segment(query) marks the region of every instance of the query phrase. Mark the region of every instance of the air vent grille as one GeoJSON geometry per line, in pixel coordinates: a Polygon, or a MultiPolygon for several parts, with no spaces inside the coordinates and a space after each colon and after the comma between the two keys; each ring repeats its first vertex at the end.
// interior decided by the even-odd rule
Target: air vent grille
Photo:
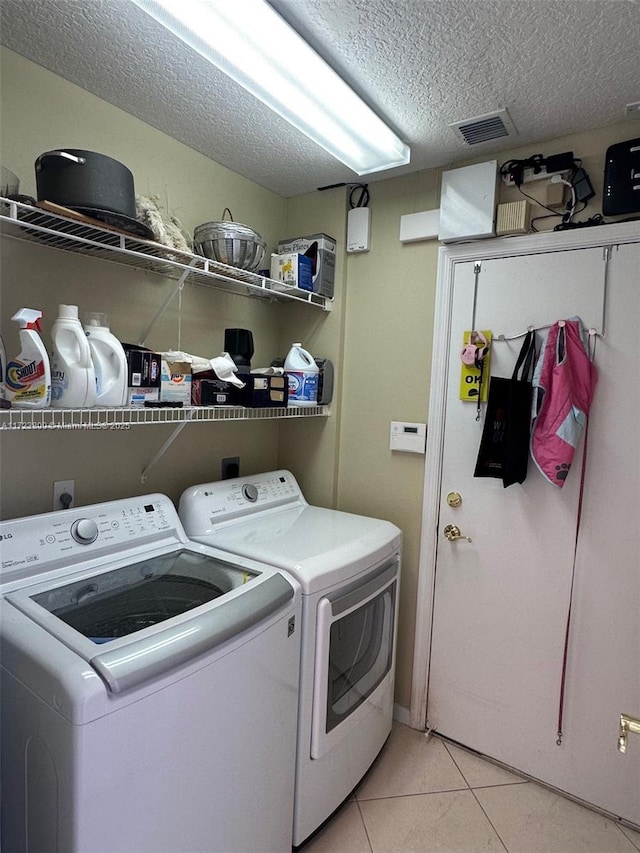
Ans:
{"type": "Polygon", "coordinates": [[[507,110],[503,109],[493,113],[453,123],[449,126],[458,131],[466,145],[477,145],[518,134],[508,114],[507,110]]]}

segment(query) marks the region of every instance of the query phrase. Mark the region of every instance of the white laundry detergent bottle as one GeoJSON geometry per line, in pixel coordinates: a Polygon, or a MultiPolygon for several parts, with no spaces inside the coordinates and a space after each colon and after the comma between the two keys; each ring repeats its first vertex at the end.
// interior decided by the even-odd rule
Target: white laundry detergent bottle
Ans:
{"type": "Polygon", "coordinates": [[[29,408],[42,408],[50,406],[51,386],[51,377],[49,360],[46,348],[40,337],[42,312],[36,309],[22,308],[11,318],[20,325],[19,335],[21,350],[19,355],[3,366],[5,385],[5,397],[15,406],[29,408]]]}
{"type": "Polygon", "coordinates": [[[90,347],[96,381],[96,403],[100,406],[117,407],[127,405],[127,362],[124,348],[118,339],[111,333],[107,320],[107,314],[93,312],[88,314],[84,326],[84,330],[90,347]]]}
{"type": "Polygon", "coordinates": [[[289,389],[288,404],[292,406],[317,406],[318,379],[319,368],[311,354],[303,348],[301,343],[293,343],[284,363],[284,369],[288,376],[289,389]]]}
{"type": "Polygon", "coordinates": [[[55,407],[71,408],[90,407],[96,405],[96,378],[89,343],[78,317],[78,306],[61,304],[59,308],[59,315],[53,325],[51,333],[53,344],[51,363],[51,378],[52,384],[51,405],[55,407]]]}

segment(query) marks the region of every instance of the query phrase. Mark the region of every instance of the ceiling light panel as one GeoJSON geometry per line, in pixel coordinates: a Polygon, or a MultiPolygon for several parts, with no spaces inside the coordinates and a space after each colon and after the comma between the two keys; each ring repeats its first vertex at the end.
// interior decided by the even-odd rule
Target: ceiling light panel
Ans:
{"type": "Polygon", "coordinates": [[[263,0],[143,0],[132,0],[135,4],[295,127],[359,175],[393,168],[410,163],[410,149],[353,91],[331,67],[263,0]]]}

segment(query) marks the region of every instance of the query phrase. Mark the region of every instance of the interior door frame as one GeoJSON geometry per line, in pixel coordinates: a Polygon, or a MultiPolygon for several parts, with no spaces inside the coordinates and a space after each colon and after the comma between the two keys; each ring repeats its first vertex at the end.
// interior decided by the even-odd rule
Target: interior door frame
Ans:
{"type": "Polygon", "coordinates": [[[440,247],[438,258],[432,365],[429,404],[429,422],[427,435],[417,591],[416,618],[410,712],[410,726],[416,729],[426,730],[431,636],[433,616],[445,421],[446,394],[449,366],[448,356],[451,337],[450,319],[453,303],[456,266],[464,263],[570,250],[613,246],[640,241],[640,223],[636,221],[565,232],[543,232],[522,237],[498,238],[479,242],[440,247]]]}

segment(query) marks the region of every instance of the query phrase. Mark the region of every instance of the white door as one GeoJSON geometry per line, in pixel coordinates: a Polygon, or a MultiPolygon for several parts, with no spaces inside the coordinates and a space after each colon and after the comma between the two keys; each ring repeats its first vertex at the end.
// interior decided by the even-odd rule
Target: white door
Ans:
{"type": "MultiPolygon", "coordinates": [[[[640,321],[639,245],[614,246],[608,265],[601,247],[483,261],[476,281],[473,261],[455,264],[446,388],[443,409],[444,421],[427,720],[441,734],[640,825],[640,739],[631,735],[626,756],[616,750],[620,712],[640,717],[640,598],[639,541],[640,471],[637,433],[640,423],[638,383],[640,321]],[[475,304],[475,328],[509,337],[577,314],[586,326],[607,332],[597,340],[596,357],[599,379],[590,422],[582,520],[578,543],[564,706],[563,742],[556,745],[565,632],[571,589],[583,441],[563,490],[549,484],[530,461],[527,481],[504,488],[501,481],[472,477],[483,424],[476,421],[476,405],[460,401],[460,355],[464,331],[470,329],[475,304]],[[447,541],[442,530],[453,523],[471,540],[447,541]],[[454,491],[463,496],[460,507],[450,507],[446,497],[454,491]]],[[[510,377],[523,338],[493,342],[491,374],[510,377]]]]}

